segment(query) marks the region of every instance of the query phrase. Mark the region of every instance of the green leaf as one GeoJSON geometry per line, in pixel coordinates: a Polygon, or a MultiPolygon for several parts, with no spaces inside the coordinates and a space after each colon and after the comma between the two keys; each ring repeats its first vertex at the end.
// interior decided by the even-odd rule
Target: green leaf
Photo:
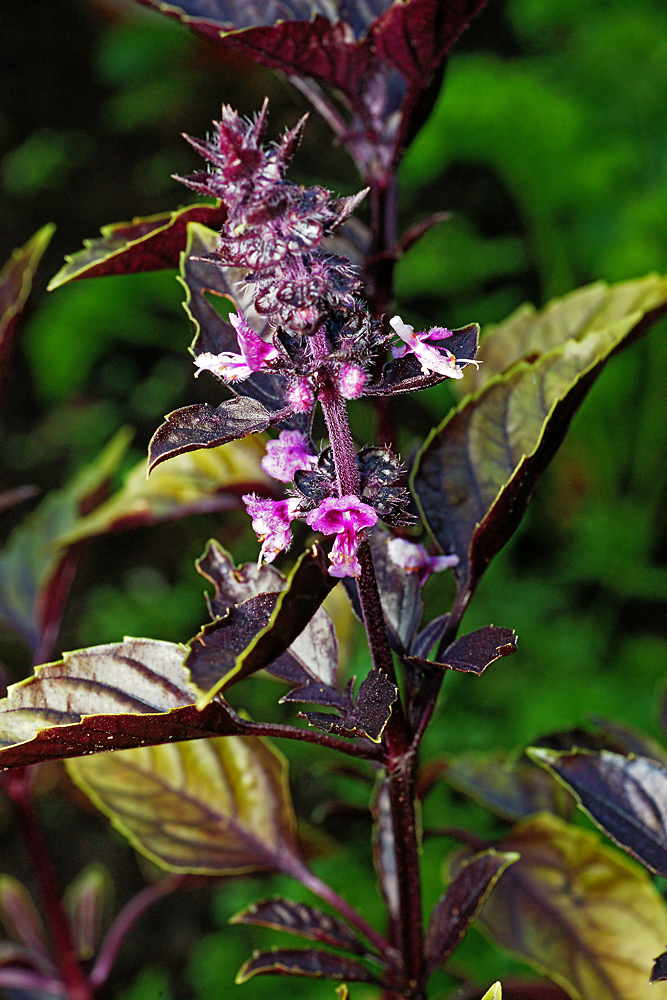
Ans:
{"type": "Polygon", "coordinates": [[[241,443],[233,442],[211,449],[182,454],[162,463],[147,477],[147,462],[143,460],[130,470],[118,492],[88,515],[77,520],[73,527],[57,540],[59,545],[65,546],[112,531],[184,517],[194,513],[213,511],[223,509],[237,502],[225,492],[229,486],[244,483],[262,483],[268,480],[259,463],[264,454],[264,444],[256,437],[250,437],[241,443]]]}
{"type": "MultiPolygon", "coordinates": [[[[648,985],[653,959],[664,947],[667,936],[667,906],[644,871],[617,851],[601,845],[597,834],[575,828],[555,817],[544,813],[520,824],[495,849],[518,852],[520,859],[507,869],[481,911],[479,920],[496,942],[558,983],[575,1000],[644,1000],[649,994],[648,985]]],[[[667,998],[667,986],[653,986],[649,995],[657,1000],[667,998]]]]}
{"type": "Polygon", "coordinates": [[[102,237],[83,242],[85,249],[65,258],[67,262],[49,284],[48,290],[52,290],[75,279],[178,268],[180,253],[185,249],[188,221],[221,225],[226,215],[226,209],[218,205],[199,204],[145,218],[135,218],[130,222],[107,225],[101,229],[102,237]]]}
{"type": "MultiPolygon", "coordinates": [[[[550,313],[549,329],[561,322],[563,329],[560,343],[545,353],[524,358],[503,374],[496,375],[465,401],[434,430],[419,453],[412,476],[412,487],[428,527],[443,551],[460,557],[456,573],[459,589],[453,617],[458,620],[491,559],[509,539],[520,522],[537,481],[563,439],[574,414],[611,355],[647,329],[667,308],[667,280],[650,277],[608,289],[605,309],[599,308],[600,324],[586,328],[586,313],[580,292],[573,294],[580,310],[572,310],[570,296],[544,311],[550,313]],[[566,327],[578,338],[568,337],[566,327]]],[[[539,328],[543,314],[535,315],[532,323],[539,328]]]]}
{"type": "Polygon", "coordinates": [[[22,310],[31,290],[33,277],[41,258],[56,228],[52,223],[41,228],[22,248],[16,250],[0,272],[0,366],[9,344],[13,323],[22,310]]]}
{"type": "Polygon", "coordinates": [[[183,664],[186,648],[180,645],[149,639],[127,639],[122,642],[67,653],[61,661],[38,667],[34,676],[10,687],[6,699],[0,700],[0,767],[21,766],[45,760],[66,758],[113,749],[121,749],[217,735],[236,734],[244,732],[244,724],[220,698],[201,713],[194,707],[197,691],[190,685],[188,673],[183,664]]]}
{"type": "Polygon", "coordinates": [[[73,528],[79,518],[82,505],[97,494],[119,465],[129,445],[131,434],[121,430],[93,462],[82,470],[63,489],[50,492],[38,507],[13,532],[0,556],[0,618],[21,635],[38,660],[51,654],[51,649],[43,639],[57,630],[63,603],[71,580],[62,574],[64,554],[58,548],[58,541],[73,528]]]}
{"type": "Polygon", "coordinates": [[[68,771],[76,783],[136,849],[167,870],[188,873],[223,875],[270,869],[288,870],[301,863],[295,837],[293,815],[287,782],[286,761],[266,742],[257,738],[230,737],[187,742],[100,755],[68,762],[68,771]]]}

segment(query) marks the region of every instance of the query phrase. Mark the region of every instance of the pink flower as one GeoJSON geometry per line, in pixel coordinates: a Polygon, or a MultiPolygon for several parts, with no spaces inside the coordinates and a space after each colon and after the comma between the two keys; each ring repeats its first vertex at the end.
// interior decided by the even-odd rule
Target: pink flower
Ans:
{"type": "Polygon", "coordinates": [[[427,375],[432,373],[455,379],[463,378],[463,371],[460,365],[473,364],[478,368],[480,364],[473,359],[458,359],[449,351],[445,348],[439,349],[426,342],[446,339],[452,336],[452,332],[444,328],[436,327],[427,332],[415,333],[413,327],[404,323],[399,316],[395,316],[389,321],[396,334],[404,343],[400,346],[392,348],[392,357],[397,358],[402,357],[409,353],[414,353],[420,363],[423,373],[427,375]]]}
{"type": "Polygon", "coordinates": [[[268,475],[283,482],[292,482],[296,470],[311,470],[317,463],[317,456],[310,453],[305,436],[299,430],[282,430],[278,438],[267,442],[266,453],[261,462],[261,466],[268,475]]]}
{"type": "Polygon", "coordinates": [[[325,534],[337,534],[329,557],[332,563],[328,573],[335,577],[358,577],[361,572],[361,566],[358,561],[357,554],[360,541],[360,532],[376,523],[378,519],[376,512],[354,495],[337,498],[327,498],[316,508],[308,513],[306,518],[307,522],[312,528],[325,534]]]}
{"type": "Polygon", "coordinates": [[[360,397],[368,380],[368,374],[360,366],[349,363],[343,366],[338,373],[336,379],[337,388],[341,395],[346,399],[356,399],[360,397]]]}
{"type": "Polygon", "coordinates": [[[298,378],[287,391],[286,397],[287,403],[293,407],[295,413],[307,412],[311,410],[315,403],[315,393],[312,386],[307,378],[298,378]]]}
{"type": "Polygon", "coordinates": [[[198,369],[195,378],[204,370],[208,370],[228,382],[244,380],[253,373],[261,370],[267,361],[272,360],[278,356],[278,351],[273,345],[264,341],[246,322],[241,316],[231,313],[229,319],[237,334],[237,339],[241,353],[224,352],[217,355],[208,352],[197,356],[194,362],[198,369]]]}
{"type": "Polygon", "coordinates": [[[454,567],[459,564],[459,557],[455,555],[439,556],[429,556],[424,547],[400,538],[392,538],[388,543],[388,554],[392,561],[403,568],[409,573],[420,573],[419,584],[423,586],[430,574],[454,567]]]}
{"type": "Polygon", "coordinates": [[[292,539],[290,524],[295,515],[295,510],[299,502],[298,498],[292,498],[282,501],[261,498],[254,494],[242,495],[243,501],[252,520],[252,526],[262,544],[258,561],[258,566],[262,561],[272,562],[280,552],[287,550],[291,546],[292,539]]]}

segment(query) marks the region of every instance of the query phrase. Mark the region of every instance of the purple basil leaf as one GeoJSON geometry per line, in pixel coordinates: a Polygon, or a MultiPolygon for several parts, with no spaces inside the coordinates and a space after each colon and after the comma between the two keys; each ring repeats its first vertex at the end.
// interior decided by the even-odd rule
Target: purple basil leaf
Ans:
{"type": "MultiPolygon", "coordinates": [[[[477,393],[469,397],[434,430],[417,457],[411,483],[427,525],[443,551],[460,557],[455,572],[459,588],[453,618],[458,623],[471,595],[492,558],[504,546],[519,525],[535,485],[565,436],[569,423],[609,358],[651,326],[667,310],[667,282],[654,276],[609,287],[595,317],[583,323],[576,307],[580,300],[576,293],[548,306],[541,313],[531,314],[530,324],[540,330],[545,314],[563,330],[561,344],[516,363],[510,370],[489,380],[477,393]]],[[[492,333],[500,337],[516,321],[511,317],[492,333]]]]}
{"type": "MultiPolygon", "coordinates": [[[[297,682],[294,688],[280,699],[280,703],[298,703],[317,704],[345,711],[345,698],[334,688],[327,685],[307,682],[308,678],[304,671],[305,681],[297,682]]],[[[277,673],[272,667],[268,672],[287,680],[284,674],[277,673]]]]}
{"type": "Polygon", "coordinates": [[[388,543],[392,537],[385,532],[376,530],[371,533],[370,540],[372,554],[384,615],[394,639],[402,648],[408,648],[417,629],[423,612],[419,573],[409,572],[395,563],[390,557],[388,551],[388,543]]]}
{"type": "Polygon", "coordinates": [[[209,701],[223,688],[270,665],[287,650],[308,625],[324,599],[338,581],[328,574],[328,564],[321,546],[315,545],[302,555],[288,578],[285,589],[277,596],[276,604],[265,625],[261,627],[245,650],[235,658],[234,665],[207,693],[201,704],[209,701]]]}
{"type": "Polygon", "coordinates": [[[346,736],[360,736],[365,737],[378,744],[391,714],[392,707],[398,696],[398,690],[395,684],[381,671],[374,667],[361,684],[353,706],[344,712],[340,718],[334,715],[316,712],[303,713],[304,717],[314,726],[328,732],[346,736]]]}
{"type": "Polygon", "coordinates": [[[0,702],[0,767],[22,766],[46,760],[79,756],[104,751],[154,745],[203,737],[243,734],[248,728],[223,701],[219,700],[199,712],[194,704],[197,694],[183,665],[186,649],[180,645],[149,639],[127,639],[121,643],[108,644],[65,654],[63,660],[38,667],[34,677],[10,687],[7,697],[0,702]]]}
{"type": "MultiPolygon", "coordinates": [[[[365,395],[389,395],[429,388],[443,381],[445,377],[435,373],[424,374],[419,361],[413,353],[408,353],[402,357],[389,361],[384,367],[380,382],[366,387],[365,395]]],[[[478,324],[473,324],[454,331],[452,337],[440,343],[458,359],[474,359],[478,349],[480,328],[478,324]]],[[[469,366],[463,365],[464,369],[469,366]]]]}
{"type": "Polygon", "coordinates": [[[656,958],[652,969],[649,982],[652,984],[659,981],[667,980],[667,952],[665,952],[656,958]]]}
{"type": "Polygon", "coordinates": [[[425,941],[425,956],[427,969],[429,973],[445,962],[461,941],[489,893],[505,869],[520,857],[515,853],[499,853],[494,850],[488,850],[473,857],[458,870],[448,888],[434,908],[425,941]]]}
{"type": "Polygon", "coordinates": [[[266,430],[272,423],[272,414],[262,404],[248,397],[238,397],[222,403],[216,408],[206,404],[195,404],[181,408],[167,415],[165,421],[154,434],[149,445],[149,471],[165,460],[184,453],[204,448],[211,448],[266,430]]]}
{"type": "Polygon", "coordinates": [[[231,918],[230,923],[256,925],[272,928],[294,934],[360,955],[367,954],[367,949],[348,925],[336,917],[301,902],[294,902],[281,897],[252,904],[245,910],[231,918]]]}
{"type": "Polygon", "coordinates": [[[102,237],[85,241],[85,249],[66,257],[67,262],[49,284],[50,291],[70,281],[82,278],[153,271],[178,268],[180,256],[186,245],[187,223],[194,222],[220,227],[226,218],[226,209],[219,205],[200,204],[145,218],[135,218],[131,222],[114,224],[102,227],[102,237]]]}
{"type": "Polygon", "coordinates": [[[640,757],[626,757],[604,751],[600,755],[582,751],[561,754],[540,748],[532,748],[529,752],[531,757],[557,775],[575,795],[580,805],[612,840],[656,874],[667,876],[667,769],[654,761],[640,757]]]}
{"type": "MultiPolygon", "coordinates": [[[[40,229],[22,248],[16,250],[0,272],[0,373],[3,373],[7,365],[7,359],[11,349],[13,333],[17,319],[24,307],[32,287],[32,280],[40,260],[50,241],[56,227],[52,223],[40,229]]],[[[0,388],[2,388],[4,375],[0,379],[0,388]]]]}
{"type": "Polygon", "coordinates": [[[279,595],[275,593],[259,594],[238,605],[231,607],[225,616],[205,626],[189,643],[190,651],[185,661],[194,683],[203,691],[209,689],[233,669],[237,658],[250,644],[259,632],[266,627],[276,606],[279,595]]]}
{"type": "Polygon", "coordinates": [[[212,583],[215,589],[214,597],[205,597],[212,619],[222,618],[232,607],[260,594],[277,593],[284,589],[285,579],[276,568],[268,564],[247,563],[237,567],[230,556],[219,544],[216,540],[210,540],[203,555],[195,564],[197,571],[212,583]]]}
{"type": "MultiPolygon", "coordinates": [[[[196,332],[191,348],[195,356],[204,353],[218,354],[227,352],[238,353],[239,349],[236,332],[230,323],[223,319],[206,297],[206,292],[228,299],[256,333],[267,336],[268,322],[253,309],[251,294],[243,291],[242,280],[245,274],[242,270],[224,267],[214,261],[198,259],[212,253],[217,245],[218,234],[202,225],[190,225],[188,229],[188,243],[182,259],[181,271],[183,283],[187,289],[186,310],[192,321],[196,332]]],[[[284,378],[278,374],[258,372],[229,387],[236,395],[252,397],[271,411],[284,410],[287,404],[284,378]]],[[[308,432],[312,418],[309,413],[293,414],[276,425],[282,428],[293,428],[308,432]]]]}
{"type": "Polygon", "coordinates": [[[411,654],[420,658],[424,658],[434,645],[442,639],[448,629],[450,617],[447,613],[432,620],[415,638],[410,649],[411,654]]]}
{"type": "Polygon", "coordinates": [[[236,982],[240,984],[259,974],[275,974],[371,983],[379,985],[380,981],[359,963],[328,952],[312,949],[301,950],[293,949],[276,949],[269,952],[257,953],[243,965],[236,977],[236,982]]]}
{"type": "Polygon", "coordinates": [[[486,626],[481,629],[459,638],[452,643],[438,661],[432,661],[414,656],[404,657],[405,662],[417,666],[431,667],[435,666],[445,669],[452,669],[463,672],[471,672],[479,675],[492,663],[497,659],[516,652],[516,634],[510,629],[492,626],[486,626]]]}

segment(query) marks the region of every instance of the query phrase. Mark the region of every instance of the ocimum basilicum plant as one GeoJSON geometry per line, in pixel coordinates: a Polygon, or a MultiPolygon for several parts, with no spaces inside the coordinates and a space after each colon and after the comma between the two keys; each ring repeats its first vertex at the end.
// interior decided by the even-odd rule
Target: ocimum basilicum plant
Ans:
{"type": "MultiPolygon", "coordinates": [[[[113,442],[92,471],[62,492],[8,546],[3,579],[11,581],[29,531],[45,561],[28,615],[7,613],[40,665],[0,703],[0,760],[33,857],[51,940],[42,934],[34,905],[20,883],[5,881],[0,907],[14,914],[15,949],[0,971],[0,985],[87,1000],[103,988],[134,919],[154,900],[197,877],[279,872],[299,881],[327,906],[285,898],[258,900],[234,919],[302,936],[308,945],[256,953],[242,968],[238,980],[269,973],[326,979],[377,988],[387,999],[424,1000],[433,972],[447,962],[477,917],[497,941],[554,980],[505,985],[505,998],[643,999],[653,960],[667,942],[667,909],[652,884],[620,855],[571,822],[571,809],[552,778],[525,759],[502,773],[502,795],[492,766],[475,775],[420,756],[447,672],[482,673],[517,648],[512,628],[492,625],[459,636],[464,613],[489,563],[519,525],[534,487],[567,431],[570,420],[609,358],[650,326],[667,308],[667,281],[654,276],[612,287],[599,283],[535,311],[523,309],[481,337],[477,324],[416,330],[393,307],[393,263],[440,215],[398,234],[396,207],[397,168],[440,83],[446,54],[482,3],[413,1],[349,4],[334,17],[326,5],[285,3],[278,19],[254,3],[191,3],[164,8],[203,36],[289,74],[345,145],[361,174],[360,193],[346,198],[290,182],[287,169],[305,121],[269,143],[267,104],[249,121],[225,105],[209,139],[187,138],[209,166],[181,181],[212,201],[110,228],[67,263],[51,287],[76,279],[179,265],[193,328],[194,375],[207,380],[214,399],[169,413],[149,444],[149,465],[154,484],[164,471],[192,485],[194,460],[257,448],[255,435],[265,435],[253,487],[222,472],[180,507],[149,507],[148,521],[210,508],[213,495],[239,496],[258,538],[258,561],[240,565],[214,540],[196,566],[212,587],[206,624],[185,644],[138,638],[72,652],[46,665],[74,570],[73,547],[82,539],[123,525],[123,500],[83,517],[119,459],[123,442],[113,442]],[[122,910],[105,936],[81,947],[84,907],[64,908],[33,807],[29,764],[67,758],[70,776],[140,851],[171,873],[122,910]],[[372,779],[373,854],[386,917],[378,927],[311,869],[297,835],[284,762],[270,740],[299,741],[348,758],[372,779]],[[476,792],[514,825],[495,841],[441,827],[462,845],[450,859],[448,885],[429,915],[422,905],[419,803],[442,774],[460,790],[476,792]],[[461,399],[410,455],[397,451],[403,401],[446,381],[461,399]],[[322,604],[336,586],[344,589],[366,633],[364,676],[350,678],[339,660],[335,624],[322,604]],[[261,670],[281,680],[290,721],[251,720],[233,706],[235,685],[255,683],[261,670]],[[443,571],[454,575],[455,598],[425,623],[422,588],[430,575],[443,571]],[[376,440],[355,441],[348,418],[352,408],[371,402],[377,416],[376,440]],[[366,202],[369,227],[351,217],[366,202]],[[228,302],[228,316],[212,306],[211,295],[228,302]]],[[[3,275],[9,331],[49,234],[45,230],[11,261],[3,275]]],[[[102,885],[89,876],[78,896],[99,899],[102,885]]],[[[565,766],[544,748],[532,754],[555,771],[565,766]]],[[[455,993],[477,999],[487,984],[473,982],[455,993]]],[[[501,1000],[498,983],[485,996],[501,1000]]]]}

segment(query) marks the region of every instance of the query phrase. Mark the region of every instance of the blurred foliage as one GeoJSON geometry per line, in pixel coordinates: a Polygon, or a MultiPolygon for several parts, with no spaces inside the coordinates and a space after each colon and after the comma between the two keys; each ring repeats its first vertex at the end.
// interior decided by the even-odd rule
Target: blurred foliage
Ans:
{"type": "MultiPolygon", "coordinates": [[[[1,261],[48,220],[59,226],[36,283],[36,309],[23,328],[0,419],[2,490],[33,482],[43,491],[60,485],[126,424],[138,430],[125,470],[142,458],[150,435],[169,409],[210,398],[210,386],[191,380],[190,331],[173,273],[83,281],[44,297],[40,292],[63,258],[106,223],[170,209],[188,199],[169,175],[194,169],[196,159],[179,132],[204,135],[222,100],[249,114],[270,94],[272,137],[302,114],[305,102],[283,80],[205,46],[175,25],[127,2],[37,1],[2,13],[0,139],[1,261]]],[[[579,0],[492,0],[450,59],[441,99],[403,162],[401,212],[406,225],[436,208],[453,212],[398,263],[396,291],[403,318],[422,328],[430,323],[497,322],[527,298],[537,303],[599,278],[616,281],[667,268],[667,14],[663,0],[579,0]]],[[[453,673],[446,680],[441,709],[425,740],[424,755],[524,745],[542,733],[579,724],[595,713],[651,731],[665,672],[667,645],[667,537],[664,516],[667,468],[667,347],[664,322],[629,352],[613,361],[577,416],[567,440],[537,491],[521,530],[488,571],[464,622],[465,632],[492,622],[517,630],[520,654],[494,664],[481,679],[453,673]]],[[[131,532],[90,545],[54,653],[131,634],[186,641],[205,619],[201,582],[191,565],[212,533],[242,558],[254,558],[256,545],[237,512],[131,532]]],[[[195,893],[165,902],[140,923],[115,981],[124,1000],[227,997],[238,966],[254,947],[285,941],[271,932],[226,925],[226,919],[256,898],[280,893],[299,899],[300,889],[283,879],[230,881],[205,900],[195,893]],[[162,943],[153,964],[140,968],[156,935],[162,943]]],[[[320,750],[289,746],[295,800],[318,875],[330,878],[373,922],[381,911],[368,861],[367,781],[333,770],[331,758],[320,750]],[[342,842],[345,846],[345,885],[340,880],[342,842]]],[[[292,179],[325,182],[343,194],[355,190],[354,170],[312,114],[292,179]]],[[[425,829],[458,826],[494,833],[497,822],[439,783],[424,805],[425,829]]],[[[489,983],[517,970],[473,930],[456,956],[455,970],[489,983]]],[[[411,434],[423,435],[452,402],[447,387],[439,387],[404,407],[411,434]]],[[[442,839],[428,837],[424,846],[426,903],[432,906],[441,891],[442,839]]],[[[276,682],[259,680],[238,689],[249,711],[275,715],[276,682]]],[[[25,671],[24,656],[10,637],[1,635],[0,656],[12,681],[25,671]]],[[[433,579],[425,589],[429,616],[447,608],[449,583],[433,579]]],[[[97,857],[103,820],[85,816],[96,835],[62,869],[97,857]]],[[[81,827],[48,797],[44,813],[55,829],[81,827]]],[[[291,982],[290,996],[332,996],[332,985],[291,982]]],[[[268,985],[259,978],[242,987],[248,1000],[265,995],[268,985]]],[[[3,539],[29,508],[3,512],[3,539]]],[[[434,995],[453,987],[454,979],[439,971],[433,981],[434,995]]],[[[363,654],[358,647],[345,671],[364,673],[363,654]]],[[[138,874],[124,863],[122,897],[138,874]]],[[[353,998],[362,1000],[373,992],[357,986],[353,998]]]]}

